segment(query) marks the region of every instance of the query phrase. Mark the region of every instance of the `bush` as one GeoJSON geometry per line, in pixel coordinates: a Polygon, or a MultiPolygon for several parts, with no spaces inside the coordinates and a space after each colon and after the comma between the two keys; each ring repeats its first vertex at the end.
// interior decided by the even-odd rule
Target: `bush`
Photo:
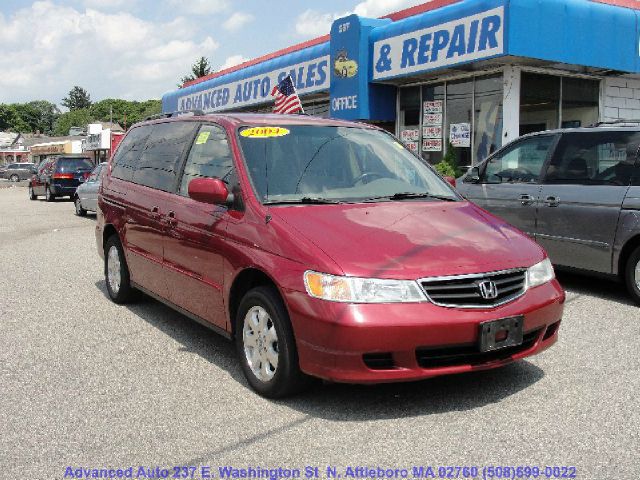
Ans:
{"type": "Polygon", "coordinates": [[[442,161],[434,165],[434,167],[439,174],[440,172],[440,175],[445,176],[456,177],[456,169],[448,162],[444,160],[442,160],[442,161]]]}

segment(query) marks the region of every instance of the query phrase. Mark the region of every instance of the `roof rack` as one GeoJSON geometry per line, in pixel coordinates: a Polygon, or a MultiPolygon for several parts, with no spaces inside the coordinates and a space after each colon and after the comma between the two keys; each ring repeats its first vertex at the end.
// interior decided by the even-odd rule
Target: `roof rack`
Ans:
{"type": "Polygon", "coordinates": [[[193,109],[191,110],[186,110],[170,112],[166,113],[162,113],[150,116],[144,119],[146,121],[167,118],[186,116],[202,116],[206,113],[200,109],[193,109]]]}
{"type": "Polygon", "coordinates": [[[605,121],[597,122],[593,124],[589,125],[589,128],[609,125],[613,125],[632,124],[640,125],[640,119],[618,119],[610,121],[605,121]]]}

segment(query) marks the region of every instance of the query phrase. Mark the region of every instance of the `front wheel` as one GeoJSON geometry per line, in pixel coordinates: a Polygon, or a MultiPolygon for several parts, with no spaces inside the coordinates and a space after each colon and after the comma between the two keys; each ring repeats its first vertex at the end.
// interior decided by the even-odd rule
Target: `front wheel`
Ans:
{"type": "Polygon", "coordinates": [[[626,284],[630,294],[635,302],[640,305],[640,247],[637,247],[632,253],[627,262],[625,273],[626,284]]]}
{"type": "Polygon", "coordinates": [[[33,201],[37,199],[37,197],[34,192],[33,188],[30,184],[28,188],[29,194],[29,199],[33,201]]]}
{"type": "Polygon", "coordinates": [[[239,307],[236,319],[236,347],[244,374],[252,388],[261,395],[270,398],[278,398],[290,395],[303,389],[308,385],[310,379],[301,372],[294,338],[288,314],[276,288],[263,286],[252,289],[244,296],[239,307]]]}
{"type": "Polygon", "coordinates": [[[20,181],[19,176],[14,174],[15,175],[11,175],[9,179],[10,181],[16,183],[20,181]]]}
{"type": "Polygon", "coordinates": [[[122,246],[117,235],[112,235],[107,241],[105,245],[105,264],[104,268],[106,285],[109,296],[115,303],[121,304],[129,302],[133,299],[135,291],[131,285],[129,272],[122,246]]]}
{"type": "Polygon", "coordinates": [[[83,208],[80,200],[79,197],[75,197],[74,202],[76,215],[79,216],[83,217],[87,215],[87,211],[83,208]]]}

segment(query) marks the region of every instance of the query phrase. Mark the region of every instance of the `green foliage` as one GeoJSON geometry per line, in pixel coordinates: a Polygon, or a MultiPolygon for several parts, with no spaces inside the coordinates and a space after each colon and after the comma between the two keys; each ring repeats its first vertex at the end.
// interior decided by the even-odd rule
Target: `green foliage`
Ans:
{"type": "Polygon", "coordinates": [[[91,104],[90,96],[86,90],[79,86],[74,86],[70,91],[67,97],[62,100],[61,104],[66,107],[71,111],[89,108],[91,104]]]}
{"type": "Polygon", "coordinates": [[[77,109],[61,114],[58,118],[54,127],[54,134],[57,136],[64,136],[68,135],[69,129],[73,126],[80,127],[84,127],[89,123],[93,122],[95,119],[92,115],[89,109],[77,109]]]}
{"type": "Polygon", "coordinates": [[[141,102],[118,99],[106,99],[95,103],[88,109],[94,119],[104,122],[109,122],[111,117],[114,123],[118,123],[124,128],[143,120],[147,117],[161,112],[161,100],[149,100],[141,102]]]}
{"type": "Polygon", "coordinates": [[[201,56],[192,66],[190,74],[181,78],[180,82],[177,87],[181,87],[185,83],[207,75],[211,74],[211,66],[207,58],[201,56]]]}
{"type": "Polygon", "coordinates": [[[456,178],[462,175],[463,173],[458,167],[455,153],[454,148],[449,140],[447,143],[447,150],[443,158],[439,163],[434,166],[439,173],[444,176],[450,176],[456,178]]]}
{"type": "Polygon", "coordinates": [[[21,104],[0,104],[0,130],[9,130],[22,133],[35,132],[50,133],[56,120],[60,113],[56,105],[44,100],[39,100],[21,104]]]}
{"type": "Polygon", "coordinates": [[[438,163],[434,165],[434,168],[443,176],[457,177],[456,170],[451,164],[444,160],[443,160],[438,163]]]}

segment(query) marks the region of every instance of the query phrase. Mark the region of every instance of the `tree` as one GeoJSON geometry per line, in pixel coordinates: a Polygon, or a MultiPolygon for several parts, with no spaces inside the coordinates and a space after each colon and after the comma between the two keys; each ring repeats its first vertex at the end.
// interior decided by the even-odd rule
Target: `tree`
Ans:
{"type": "Polygon", "coordinates": [[[68,108],[72,111],[79,109],[85,109],[90,107],[91,105],[90,95],[88,94],[86,90],[78,86],[74,86],[70,91],[67,97],[62,100],[62,105],[68,108]]]}
{"type": "Polygon", "coordinates": [[[142,102],[117,99],[106,99],[95,103],[89,109],[93,117],[97,120],[108,122],[112,118],[114,122],[118,123],[123,126],[129,126],[161,111],[161,100],[150,100],[142,102]]]}
{"type": "Polygon", "coordinates": [[[21,120],[16,109],[15,104],[0,104],[0,131],[10,130],[13,131],[20,131],[17,127],[21,120]]]}
{"type": "Polygon", "coordinates": [[[60,114],[58,107],[53,103],[43,100],[38,100],[23,104],[16,104],[16,108],[20,116],[25,123],[29,125],[29,131],[33,132],[52,133],[55,122],[60,114]]]}
{"type": "Polygon", "coordinates": [[[89,109],[75,109],[60,115],[57,120],[54,127],[54,134],[60,136],[68,136],[69,130],[72,126],[85,128],[87,124],[91,123],[95,120],[89,109]]]}
{"type": "Polygon", "coordinates": [[[211,66],[207,58],[201,56],[192,66],[190,74],[186,76],[182,77],[178,85],[180,88],[183,84],[205,76],[211,74],[211,66]]]}

